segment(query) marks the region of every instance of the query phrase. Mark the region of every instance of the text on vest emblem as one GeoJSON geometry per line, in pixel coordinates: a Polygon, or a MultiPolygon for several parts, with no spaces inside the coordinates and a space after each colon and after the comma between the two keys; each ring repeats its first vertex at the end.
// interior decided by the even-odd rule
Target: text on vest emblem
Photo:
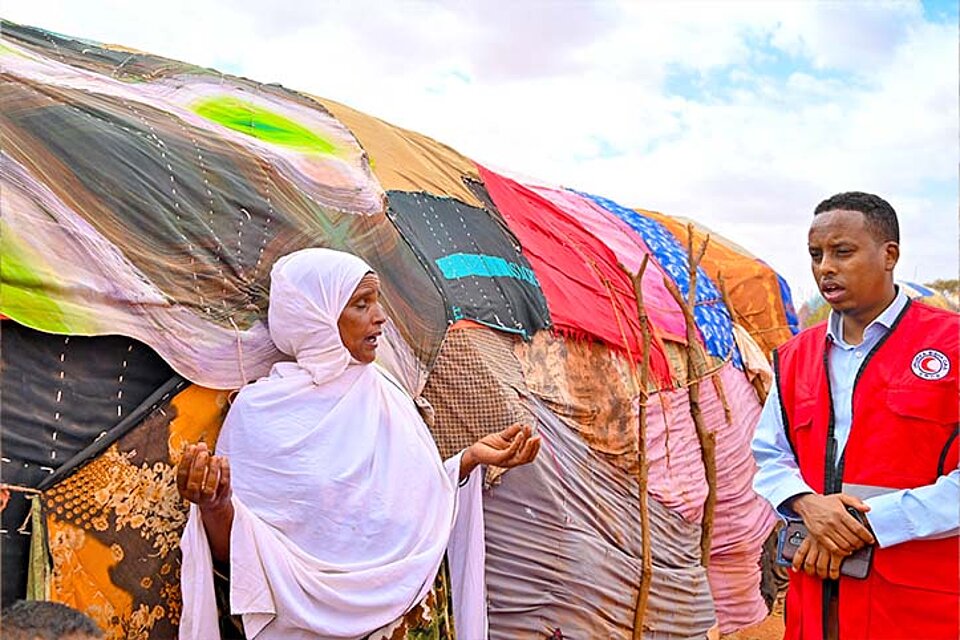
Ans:
{"type": "Polygon", "coordinates": [[[926,349],[916,354],[912,361],[911,367],[914,374],[922,379],[929,380],[938,380],[944,378],[950,370],[950,362],[946,355],[939,351],[934,349],[926,349]]]}

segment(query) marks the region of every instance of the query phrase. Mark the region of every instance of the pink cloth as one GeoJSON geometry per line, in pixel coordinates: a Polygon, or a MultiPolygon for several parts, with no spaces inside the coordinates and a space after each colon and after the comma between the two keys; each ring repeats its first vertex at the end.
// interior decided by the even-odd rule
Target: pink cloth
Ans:
{"type": "Polygon", "coordinates": [[[701,522],[707,488],[698,439],[690,410],[687,389],[671,391],[662,391],[649,397],[647,404],[646,424],[647,428],[647,450],[649,465],[648,486],[649,494],[665,506],[678,513],[689,522],[701,522]]]}
{"type": "Polygon", "coordinates": [[[632,273],[638,273],[644,255],[651,256],[642,281],[644,303],[652,325],[661,338],[686,344],[685,321],[681,309],[663,284],[664,272],[641,237],[624,222],[592,201],[568,190],[528,184],[529,188],[567,214],[587,231],[599,239],[615,254],[617,259],[632,273]]]}
{"type": "Polygon", "coordinates": [[[759,622],[768,615],[759,590],[760,576],[759,560],[763,544],[775,524],[775,515],[769,504],[752,490],[752,481],[757,468],[752,454],[751,442],[762,408],[754,389],[742,372],[728,363],[719,373],[731,415],[731,425],[726,423],[722,407],[712,382],[701,384],[701,396],[708,427],[716,431],[717,497],[708,576],[713,594],[721,633],[728,633],[759,622]]]}
{"type": "MultiPolygon", "coordinates": [[[[775,517],[769,505],[752,490],[752,481],[756,468],[750,445],[761,409],[756,393],[741,371],[728,363],[719,373],[731,417],[729,425],[712,380],[706,378],[700,384],[701,411],[708,430],[716,433],[717,495],[708,575],[721,632],[728,633],[758,622],[767,616],[767,610],[759,592],[760,573],[759,560],[763,543],[774,525],[775,517]]],[[[647,407],[647,441],[650,464],[648,489],[653,497],[691,522],[701,522],[707,490],[699,443],[690,410],[687,389],[659,393],[650,397],[647,407]]]]}

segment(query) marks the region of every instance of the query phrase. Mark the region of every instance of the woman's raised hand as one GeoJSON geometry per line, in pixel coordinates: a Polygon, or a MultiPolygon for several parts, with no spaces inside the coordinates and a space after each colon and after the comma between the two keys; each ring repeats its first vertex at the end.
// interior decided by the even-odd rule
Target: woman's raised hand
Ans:
{"type": "Polygon", "coordinates": [[[499,432],[487,435],[476,442],[464,451],[461,461],[461,467],[460,478],[464,478],[478,465],[482,464],[508,468],[528,463],[535,459],[539,451],[541,443],[541,436],[531,436],[532,430],[528,425],[521,425],[517,423],[499,432]]]}
{"type": "Polygon", "coordinates": [[[197,504],[202,511],[218,511],[231,504],[230,464],[225,457],[213,455],[204,442],[187,446],[177,468],[177,486],[181,497],[197,504]]]}

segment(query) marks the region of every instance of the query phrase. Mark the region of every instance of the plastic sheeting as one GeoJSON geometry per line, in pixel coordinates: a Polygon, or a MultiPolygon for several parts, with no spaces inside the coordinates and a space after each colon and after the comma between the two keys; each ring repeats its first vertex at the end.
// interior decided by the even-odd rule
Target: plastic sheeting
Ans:
{"type": "Polygon", "coordinates": [[[709,577],[722,633],[728,633],[756,623],[765,618],[768,612],[760,591],[760,565],[758,560],[764,543],[774,526],[776,518],[769,504],[752,490],[752,480],[757,468],[751,450],[751,441],[761,409],[755,390],[740,371],[728,363],[717,373],[730,413],[730,423],[725,420],[724,405],[711,381],[704,381],[700,388],[705,421],[709,430],[716,431],[717,497],[710,555],[709,577]]]}
{"type": "MultiPolygon", "coordinates": [[[[632,632],[642,559],[638,485],[635,478],[599,457],[542,404],[531,398],[529,406],[537,417],[539,433],[543,438],[541,454],[533,464],[508,471],[500,484],[486,492],[484,505],[487,542],[487,576],[491,639],[512,640],[542,638],[559,629],[565,638],[627,638],[632,632]]],[[[714,611],[705,570],[699,564],[699,526],[686,521],[654,501],[650,501],[652,581],[644,628],[644,638],[703,638],[714,622],[714,611]]]]}
{"type": "MultiPolygon", "coordinates": [[[[711,375],[717,378],[723,395],[722,400],[710,376],[700,381],[701,412],[707,429],[715,434],[718,479],[710,562],[710,579],[721,629],[727,632],[755,623],[768,613],[760,593],[759,558],[763,542],[774,525],[774,516],[768,504],[753,492],[751,484],[755,469],[750,443],[761,407],[753,387],[739,370],[729,363],[711,375]],[[728,423],[725,406],[731,411],[728,423]]],[[[601,458],[620,469],[625,478],[635,477],[637,472],[638,438],[637,388],[629,364],[603,346],[540,334],[530,343],[518,343],[516,348],[529,391],[601,458]]],[[[647,399],[647,429],[648,489],[652,498],[696,529],[699,535],[707,489],[699,442],[690,408],[687,388],[653,394],[647,399]]]]}
{"type": "MultiPolygon", "coordinates": [[[[714,514],[709,576],[722,632],[729,632],[759,622],[768,612],[760,593],[760,571],[759,558],[763,543],[774,526],[775,517],[769,505],[752,490],[752,481],[756,468],[750,445],[761,408],[755,391],[743,374],[731,364],[726,364],[716,373],[724,398],[720,398],[713,381],[709,377],[700,381],[700,405],[705,427],[716,436],[717,498],[714,514]],[[724,407],[731,411],[728,423],[724,407]]],[[[707,488],[695,426],[690,410],[688,391],[684,389],[652,395],[647,404],[647,439],[649,467],[649,489],[652,496],[694,524],[702,521],[707,488]]]]}
{"type": "Polygon", "coordinates": [[[638,420],[636,400],[639,378],[633,378],[629,361],[601,343],[568,339],[541,331],[531,342],[516,344],[517,357],[523,369],[523,377],[529,390],[586,443],[592,449],[628,474],[636,474],[638,469],[638,420]]]}

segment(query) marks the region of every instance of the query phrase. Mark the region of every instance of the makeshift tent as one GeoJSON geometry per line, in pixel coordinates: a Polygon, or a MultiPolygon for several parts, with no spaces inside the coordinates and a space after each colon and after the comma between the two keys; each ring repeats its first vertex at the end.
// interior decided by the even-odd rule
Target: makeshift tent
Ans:
{"type": "Polygon", "coordinates": [[[762,354],[791,333],[789,289],[761,262],[712,235],[702,264],[691,270],[684,226],[671,219],[556,185],[534,183],[480,166],[447,146],[324,99],[166,59],[4,22],[0,92],[0,206],[0,311],[3,315],[3,480],[38,492],[41,517],[30,527],[24,501],[3,512],[5,603],[31,590],[89,612],[112,638],[169,638],[179,623],[179,537],[186,511],[175,490],[173,470],[186,442],[215,441],[232,390],[263,374],[280,358],[265,328],[270,265],[280,256],[309,245],[356,252],[379,271],[391,322],[378,357],[415,399],[445,456],[517,420],[535,425],[545,443],[536,463],[506,473],[488,469],[485,505],[491,638],[629,636],[640,618],[647,638],[701,638],[714,623],[729,632],[766,616],[759,588],[759,556],[774,514],[749,488],[754,468],[749,446],[764,389],[748,380],[766,367],[762,354]],[[27,562],[31,533],[38,562],[27,562]],[[45,578],[42,559],[47,553],[53,564],[45,578]]]}

